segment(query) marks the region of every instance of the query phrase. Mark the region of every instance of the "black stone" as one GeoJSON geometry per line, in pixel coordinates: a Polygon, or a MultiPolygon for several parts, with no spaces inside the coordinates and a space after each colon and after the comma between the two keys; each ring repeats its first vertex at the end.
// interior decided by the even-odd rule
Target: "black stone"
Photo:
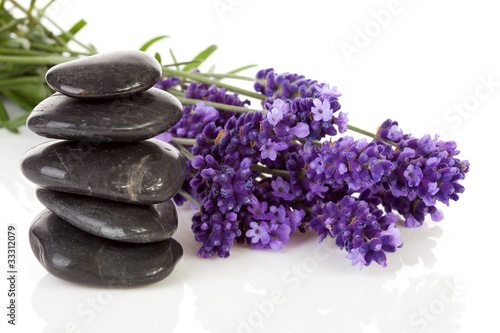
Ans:
{"type": "Polygon", "coordinates": [[[38,188],[36,194],[40,202],[57,215],[77,228],[97,236],[118,241],[136,243],[148,243],[160,241],[170,238],[175,233],[178,223],[178,218],[175,206],[171,200],[155,205],[134,205],[108,200],[38,188]]]}
{"type": "Polygon", "coordinates": [[[162,71],[161,66],[155,58],[143,52],[134,50],[105,53],[71,61],[57,65],[48,70],[46,74],[46,80],[49,86],[55,90],[72,97],[91,99],[100,98],[112,98],[130,95],[144,91],[155,85],[161,77],[162,71]]]}
{"type": "Polygon", "coordinates": [[[48,210],[44,210],[35,219],[30,229],[29,236],[31,248],[39,261],[48,272],[59,278],[73,282],[90,285],[107,286],[134,286],[155,283],[167,277],[173,270],[183,253],[181,245],[172,238],[159,242],[143,244],[133,244],[109,240],[89,234],[71,225],[48,210]]]}
{"type": "Polygon", "coordinates": [[[174,196],[181,187],[186,175],[186,161],[179,151],[169,144],[155,139],[145,141],[134,143],[100,143],[68,141],[50,141],[37,146],[26,152],[21,161],[21,168],[24,175],[35,184],[54,190],[97,197],[116,201],[140,204],[153,204],[166,201],[174,196]]]}
{"type": "Polygon", "coordinates": [[[90,138],[106,142],[112,141],[131,142],[146,140],[164,132],[177,123],[182,118],[182,105],[174,96],[160,89],[152,88],[142,93],[114,100],[95,100],[87,101],[66,96],[60,93],[56,93],[39,103],[32,112],[27,121],[27,128],[38,135],[51,138],[73,140],[85,140],[90,138]]]}

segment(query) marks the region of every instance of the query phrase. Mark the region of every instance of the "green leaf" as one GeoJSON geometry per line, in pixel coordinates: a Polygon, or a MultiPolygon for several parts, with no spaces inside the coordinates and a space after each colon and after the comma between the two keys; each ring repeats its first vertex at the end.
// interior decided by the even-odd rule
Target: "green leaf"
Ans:
{"type": "Polygon", "coordinates": [[[235,74],[247,69],[252,68],[258,66],[255,64],[250,65],[244,66],[228,72],[228,74],[235,74]]]}
{"type": "Polygon", "coordinates": [[[160,40],[167,38],[169,38],[170,37],[166,35],[162,35],[154,38],[145,43],[139,50],[141,51],[145,51],[153,44],[160,40]]]}
{"type": "Polygon", "coordinates": [[[0,62],[11,63],[23,64],[34,65],[53,65],[65,62],[76,59],[78,58],[73,57],[66,57],[57,55],[51,56],[18,56],[4,55],[0,55],[0,62]]]}
{"type": "Polygon", "coordinates": [[[24,85],[28,83],[37,83],[41,84],[45,83],[45,78],[42,76],[26,76],[24,77],[15,77],[7,79],[0,79],[0,88],[6,88],[8,89],[16,85],[24,85]]]}
{"type": "Polygon", "coordinates": [[[0,46],[0,54],[20,55],[29,55],[33,56],[48,55],[47,52],[38,51],[30,50],[18,49],[14,49],[6,47],[0,46]]]}
{"type": "Polygon", "coordinates": [[[29,8],[29,13],[32,13],[33,9],[34,9],[36,0],[31,0],[29,8]]]}
{"type": "Polygon", "coordinates": [[[2,101],[1,99],[0,102],[0,128],[3,127],[4,127],[11,132],[17,134],[19,133],[16,128],[20,126],[15,127],[10,124],[10,120],[6,110],[2,101]]]}
{"type": "MultiPolygon", "coordinates": [[[[19,77],[27,76],[31,76],[33,72],[36,75],[37,65],[22,65],[9,63],[2,66],[0,66],[0,79],[5,79],[19,77]]],[[[42,76],[45,77],[45,72],[49,69],[45,66],[40,66],[46,70],[42,76]]]]}
{"type": "Polygon", "coordinates": [[[192,61],[184,62],[174,63],[161,66],[164,67],[170,67],[175,66],[177,67],[181,65],[187,65],[199,63],[201,62],[198,60],[194,60],[192,61]]]}
{"type": "Polygon", "coordinates": [[[0,98],[0,122],[4,122],[9,120],[9,117],[5,108],[3,104],[3,102],[0,98]]]}
{"type": "Polygon", "coordinates": [[[162,62],[161,55],[157,52],[156,52],[154,56],[155,58],[160,64],[161,66],[162,62]]]}
{"type": "Polygon", "coordinates": [[[9,99],[20,106],[22,108],[29,111],[33,109],[36,104],[31,103],[27,102],[24,96],[20,96],[16,93],[10,90],[2,90],[2,94],[3,94],[9,99]]]}
{"type": "Polygon", "coordinates": [[[66,42],[70,42],[68,41],[73,38],[87,23],[86,21],[82,19],[82,20],[79,21],[68,30],[68,32],[61,34],[59,37],[66,42]]]}
{"type": "Polygon", "coordinates": [[[5,128],[12,132],[17,134],[18,133],[17,128],[18,128],[25,125],[28,117],[30,113],[28,112],[11,120],[10,120],[6,122],[0,122],[0,128],[5,128]]]}
{"type": "Polygon", "coordinates": [[[186,65],[183,69],[183,71],[186,72],[192,69],[198,68],[200,64],[204,61],[217,49],[217,45],[210,45],[210,46],[198,54],[193,60],[198,60],[201,62],[188,65],[186,65]]]}

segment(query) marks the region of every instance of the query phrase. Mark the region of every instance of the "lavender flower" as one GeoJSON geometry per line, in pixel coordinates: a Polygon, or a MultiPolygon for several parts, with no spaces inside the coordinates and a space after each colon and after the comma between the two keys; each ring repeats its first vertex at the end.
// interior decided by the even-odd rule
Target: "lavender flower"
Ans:
{"type": "Polygon", "coordinates": [[[337,86],[333,86],[331,89],[329,84],[324,84],[326,85],[316,85],[315,88],[321,98],[326,99],[330,98],[331,97],[337,98],[341,96],[342,96],[342,94],[338,92],[337,86]]]}
{"type": "Polygon", "coordinates": [[[433,206],[439,201],[449,206],[449,199],[456,201],[459,197],[458,194],[464,192],[464,187],[458,183],[464,178],[469,169],[469,162],[460,160],[454,156],[460,154],[456,147],[456,143],[439,141],[436,135],[433,139],[429,134],[419,139],[413,138],[402,140],[398,145],[398,149],[389,156],[389,159],[395,163],[398,167],[389,178],[390,191],[395,197],[406,196],[411,202],[416,198],[420,199],[428,206],[433,206]]]}
{"type": "Polygon", "coordinates": [[[341,108],[338,99],[341,95],[336,88],[322,83],[318,85],[317,81],[308,79],[301,75],[286,73],[277,75],[272,68],[257,72],[255,90],[270,97],[263,105],[267,110],[267,121],[263,123],[263,129],[269,132],[273,131],[280,137],[292,134],[299,138],[306,137],[313,142],[327,135],[334,135],[345,132],[347,128],[347,115],[342,112],[336,113],[341,108]],[[295,128],[295,133],[290,133],[291,128],[295,128]]]}
{"type": "Polygon", "coordinates": [[[378,128],[377,133],[378,136],[385,140],[391,141],[396,143],[400,142],[403,138],[407,139],[411,136],[409,135],[404,135],[402,130],[399,127],[398,122],[388,119],[378,128]]]}
{"type": "Polygon", "coordinates": [[[209,211],[202,207],[199,213],[194,215],[192,219],[192,230],[195,236],[195,240],[202,243],[197,255],[207,258],[216,254],[220,257],[225,258],[229,256],[230,249],[234,242],[235,238],[241,236],[241,232],[237,218],[237,214],[233,212],[225,214],[211,210],[209,211]]]}
{"type": "Polygon", "coordinates": [[[270,224],[266,222],[250,222],[250,228],[246,233],[247,237],[251,238],[251,244],[253,248],[257,249],[270,248],[274,250],[281,250],[283,245],[289,242],[290,227],[286,225],[270,224]]]}
{"type": "MultiPolygon", "coordinates": [[[[403,245],[400,232],[396,226],[394,211],[403,216],[407,227],[421,226],[428,214],[435,221],[443,220],[443,213],[435,206],[438,201],[448,205],[450,200],[457,200],[464,189],[460,183],[469,169],[469,163],[456,158],[459,153],[454,142],[443,142],[429,136],[415,138],[401,130],[397,122],[388,119],[377,130],[378,139],[370,142],[365,139],[356,140],[348,136],[325,140],[347,130],[347,114],[341,111],[338,99],[341,95],[336,87],[290,73],[276,74],[272,68],[258,71],[254,89],[268,97],[262,104],[263,112],[238,113],[219,109],[206,105],[204,101],[244,107],[249,103],[213,84],[181,81],[177,78],[163,78],[156,86],[163,89],[181,89],[187,98],[199,99],[200,103],[184,107],[182,120],[159,138],[175,142],[174,138],[193,138],[197,143],[185,146],[192,154],[182,189],[201,204],[200,211],[192,218],[192,228],[196,240],[202,244],[198,252],[201,257],[228,257],[232,244],[245,242],[254,249],[280,249],[289,242],[291,233],[311,230],[317,233],[319,242],[332,237],[338,247],[347,252],[346,258],[361,268],[375,262],[386,268],[388,255],[403,245]],[[257,172],[263,166],[267,168],[264,173],[257,172]]],[[[178,195],[173,200],[180,205],[185,201],[178,195]]]]}
{"type": "Polygon", "coordinates": [[[370,187],[386,180],[395,168],[395,164],[387,159],[387,157],[391,151],[390,146],[381,142],[368,142],[364,139],[356,141],[351,137],[346,136],[333,143],[329,142],[323,142],[322,147],[305,145],[303,149],[303,155],[305,160],[309,165],[307,172],[307,177],[316,184],[327,184],[334,187],[347,185],[351,190],[359,190],[362,188],[370,187]]]}
{"type": "Polygon", "coordinates": [[[282,177],[278,176],[276,179],[271,182],[271,187],[272,185],[273,190],[272,194],[285,200],[292,200],[295,198],[295,194],[289,193],[290,189],[290,185],[288,182],[284,181],[282,177]]]}
{"type": "Polygon", "coordinates": [[[250,238],[251,238],[251,244],[255,244],[259,242],[263,245],[267,245],[268,244],[270,240],[269,229],[268,223],[264,222],[251,222],[250,224],[250,228],[246,233],[245,235],[250,238]]]}
{"type": "Polygon", "coordinates": [[[310,108],[313,115],[313,119],[316,121],[326,121],[324,122],[330,121],[333,115],[333,112],[331,108],[330,102],[327,100],[314,99],[313,101],[314,107],[310,108]]]}
{"type": "Polygon", "coordinates": [[[273,161],[276,159],[277,153],[277,152],[285,150],[289,147],[288,146],[285,142],[274,142],[269,138],[268,138],[265,144],[263,144],[260,148],[261,154],[261,158],[263,159],[268,158],[273,161]]]}
{"type": "Polygon", "coordinates": [[[270,110],[266,114],[268,122],[274,126],[275,126],[283,119],[284,115],[288,113],[289,111],[289,104],[280,99],[276,99],[272,105],[271,106],[270,110]]]}
{"type": "Polygon", "coordinates": [[[399,233],[394,224],[396,217],[391,213],[383,215],[382,211],[376,207],[364,201],[356,199],[350,196],[346,196],[337,203],[329,202],[322,204],[316,204],[313,208],[314,217],[309,224],[309,228],[317,233],[321,242],[328,236],[335,238],[336,245],[341,249],[345,249],[348,253],[347,258],[351,260],[353,265],[359,264],[368,266],[373,261],[375,261],[385,268],[386,264],[386,253],[391,252],[395,252],[396,248],[402,246],[399,233]]]}
{"type": "Polygon", "coordinates": [[[270,97],[289,99],[292,99],[296,97],[312,97],[314,93],[315,87],[318,81],[307,79],[302,75],[288,73],[276,74],[272,68],[258,71],[256,78],[256,82],[254,85],[254,89],[259,92],[270,97]]]}

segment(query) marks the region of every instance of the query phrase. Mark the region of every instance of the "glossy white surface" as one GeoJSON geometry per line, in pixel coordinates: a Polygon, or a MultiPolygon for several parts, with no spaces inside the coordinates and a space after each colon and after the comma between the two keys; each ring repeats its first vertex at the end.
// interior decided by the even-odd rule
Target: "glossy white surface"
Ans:
{"type": "Polygon", "coordinates": [[[47,274],[31,253],[27,236],[30,222],[43,207],[35,198],[35,186],[24,178],[19,169],[19,161],[23,153],[36,144],[46,141],[23,129],[18,137],[0,129],[0,235],[1,239],[0,266],[6,276],[6,225],[12,223],[18,228],[18,326],[12,327],[6,323],[7,279],[0,284],[1,332],[64,332],[458,332],[493,331],[497,324],[498,277],[496,273],[499,224],[496,193],[498,188],[497,115],[500,105],[500,52],[497,33],[500,29],[495,3],[488,1],[342,1],[253,1],[233,0],[159,1],[149,0],[117,6],[117,2],[75,0],[58,2],[51,15],[66,28],[83,17],[89,24],[80,34],[81,41],[90,41],[101,51],[136,48],[152,37],[168,33],[171,37],[152,48],[168,60],[168,48],[173,48],[180,61],[188,60],[209,44],[216,44],[220,47],[204,68],[216,63],[216,72],[223,72],[252,63],[285,71],[297,72],[340,87],[342,110],[349,112],[351,124],[371,130],[388,118],[397,119],[403,129],[416,135],[439,132],[458,143],[462,156],[471,162],[471,171],[464,183],[466,190],[459,202],[443,208],[445,219],[439,223],[428,221],[419,229],[402,229],[403,247],[388,258],[388,267],[370,266],[359,272],[330,241],[318,246],[314,234],[296,235],[281,252],[252,250],[244,246],[234,246],[228,259],[203,259],[195,255],[198,248],[190,230],[191,211],[186,207],[179,209],[180,226],[175,238],[184,246],[184,257],[170,277],[159,283],[142,288],[111,290],[77,286],[57,279],[47,274]],[[372,29],[369,39],[348,62],[341,50],[341,45],[362,43],[357,29],[372,29]],[[381,26],[372,14],[390,9],[395,13],[381,26]]]}

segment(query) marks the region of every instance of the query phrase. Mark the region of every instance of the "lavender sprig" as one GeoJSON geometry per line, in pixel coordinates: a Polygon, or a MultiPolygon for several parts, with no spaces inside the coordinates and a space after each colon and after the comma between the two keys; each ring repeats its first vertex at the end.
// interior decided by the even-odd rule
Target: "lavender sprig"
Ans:
{"type": "Polygon", "coordinates": [[[416,138],[403,132],[396,121],[386,120],[373,134],[348,123],[347,114],[340,110],[338,89],[297,74],[276,74],[273,69],[260,70],[256,76],[255,93],[219,82],[225,76],[175,71],[165,70],[166,77],[156,86],[183,95],[184,115],[181,121],[159,138],[183,146],[181,152],[188,157],[188,171],[182,190],[174,199],[180,206],[187,198],[199,212],[194,215],[192,227],[196,240],[202,243],[198,255],[228,257],[233,244],[245,242],[254,249],[281,249],[295,232],[316,231],[319,241],[332,237],[339,248],[345,250],[353,265],[367,266],[375,262],[386,268],[388,254],[402,246],[395,213],[399,213],[405,220],[404,225],[410,227],[420,226],[428,213],[434,221],[443,220],[443,213],[435,207],[437,202],[449,204],[450,199],[456,201],[465,188],[460,184],[469,170],[469,163],[459,159],[456,144],[427,136],[416,138]],[[261,100],[261,109],[249,109],[250,102],[239,100],[240,94],[261,100]],[[373,139],[354,140],[351,136],[338,137],[348,130],[358,132],[373,139]]]}

